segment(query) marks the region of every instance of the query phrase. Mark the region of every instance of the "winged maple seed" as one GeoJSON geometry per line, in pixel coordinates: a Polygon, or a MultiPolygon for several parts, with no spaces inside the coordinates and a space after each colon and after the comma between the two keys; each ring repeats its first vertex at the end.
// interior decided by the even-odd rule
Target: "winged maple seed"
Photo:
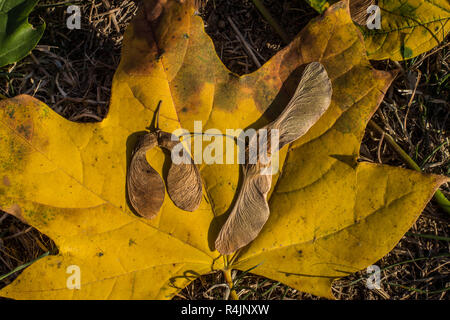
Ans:
{"type": "MultiPolygon", "coordinates": [[[[148,133],[140,137],[133,153],[128,172],[127,179],[128,196],[131,204],[138,214],[148,219],[152,219],[157,215],[164,201],[164,184],[160,176],[150,165],[146,159],[146,155],[147,151],[156,146],[158,146],[170,152],[181,143],[176,136],[159,129],[159,107],[158,105],[156,128],[153,132],[148,133]]],[[[184,149],[182,154],[188,158],[184,162],[177,164],[172,162],[167,177],[167,189],[170,197],[176,206],[185,211],[195,211],[201,203],[202,193],[202,183],[199,171],[192,159],[184,149]]]]}
{"type": "MultiPolygon", "coordinates": [[[[187,152],[182,152],[188,158],[187,160],[178,164],[172,162],[167,177],[167,188],[170,197],[177,207],[186,211],[195,211],[201,203],[202,195],[202,182],[199,170],[187,152]]],[[[159,146],[171,152],[180,142],[177,137],[169,133],[160,131],[158,134],[158,142],[159,146]]]]}
{"type": "Polygon", "coordinates": [[[157,171],[150,166],[146,159],[146,155],[147,151],[153,148],[157,145],[157,137],[155,133],[148,133],[140,137],[133,152],[127,176],[127,186],[128,198],[132,206],[139,215],[148,219],[151,219],[155,217],[159,211],[164,201],[165,194],[163,182],[157,171]]]}
{"type": "MultiPolygon", "coordinates": [[[[260,156],[255,164],[245,164],[243,168],[243,183],[234,206],[226,222],[222,228],[215,242],[216,249],[223,254],[230,254],[248,244],[257,237],[269,217],[270,211],[267,199],[267,195],[271,188],[272,176],[263,170],[271,166],[270,161],[264,165],[260,156]]],[[[302,78],[293,97],[279,117],[274,121],[258,131],[250,140],[249,145],[255,145],[255,140],[261,137],[262,130],[266,130],[270,133],[279,132],[279,146],[271,146],[267,144],[267,154],[270,160],[271,154],[304,135],[319,119],[325,112],[331,103],[332,89],[331,82],[323,65],[318,62],[313,62],[308,65],[303,73],[302,78]]],[[[250,152],[248,147],[246,153],[250,152]]]]}

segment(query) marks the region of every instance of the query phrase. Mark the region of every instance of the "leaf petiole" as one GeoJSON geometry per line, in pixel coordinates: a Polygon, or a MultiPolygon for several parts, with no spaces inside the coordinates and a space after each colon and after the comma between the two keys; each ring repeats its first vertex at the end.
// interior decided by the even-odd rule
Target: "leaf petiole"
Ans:
{"type": "Polygon", "coordinates": [[[239,300],[239,298],[236,292],[234,287],[231,273],[232,269],[227,268],[223,270],[222,270],[226,281],[229,287],[230,291],[230,296],[232,300],[239,300]]]}

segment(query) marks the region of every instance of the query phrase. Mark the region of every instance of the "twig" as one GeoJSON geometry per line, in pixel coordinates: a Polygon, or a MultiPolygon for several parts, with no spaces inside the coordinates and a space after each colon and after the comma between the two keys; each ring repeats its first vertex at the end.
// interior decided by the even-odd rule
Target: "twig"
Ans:
{"type": "Polygon", "coordinates": [[[104,101],[96,101],[89,99],[76,98],[70,97],[64,97],[60,102],[64,100],[67,100],[73,102],[79,103],[96,104],[101,104],[105,105],[108,103],[104,101]]]}
{"type": "Polygon", "coordinates": [[[49,8],[61,6],[66,6],[80,4],[84,1],[64,1],[66,2],[61,2],[49,4],[37,4],[37,7],[42,8],[49,8]]]}
{"type": "Polygon", "coordinates": [[[91,118],[99,122],[101,122],[103,119],[100,117],[96,115],[89,112],[85,112],[74,116],[70,118],[71,121],[75,121],[75,122],[81,119],[81,118],[86,117],[91,118]]]}
{"type": "Polygon", "coordinates": [[[380,139],[378,146],[377,155],[379,163],[382,164],[381,155],[381,150],[385,135],[384,133],[383,133],[380,139]]]}
{"type": "Polygon", "coordinates": [[[0,217],[0,225],[8,216],[8,214],[4,213],[2,217],[0,217]]]}
{"type": "Polygon", "coordinates": [[[407,124],[407,120],[410,109],[411,106],[415,96],[418,85],[420,81],[421,77],[422,74],[420,70],[417,70],[417,72],[418,72],[416,81],[415,86],[408,104],[407,107],[407,109],[404,120],[404,126],[406,130],[407,124]]]}
{"type": "Polygon", "coordinates": [[[111,9],[111,6],[108,0],[103,0],[104,6],[105,4],[106,9],[110,10],[109,13],[110,19],[110,21],[112,21],[114,26],[116,30],[116,32],[120,33],[120,28],[117,21],[116,16],[114,9],[112,10],[109,9],[111,9]]]}
{"type": "MultiPolygon", "coordinates": [[[[370,126],[381,134],[385,136],[385,139],[391,146],[408,165],[410,168],[415,170],[422,173],[422,170],[410,156],[401,148],[389,134],[385,133],[383,129],[378,126],[373,120],[370,120],[369,123],[370,126]]],[[[440,190],[437,190],[434,196],[434,198],[440,207],[446,212],[450,214],[450,202],[440,190]]]]}
{"type": "Polygon", "coordinates": [[[92,17],[92,19],[96,19],[102,17],[106,15],[111,15],[121,10],[120,8],[116,8],[112,9],[106,12],[98,14],[92,17]]]}
{"type": "Polygon", "coordinates": [[[3,238],[3,240],[7,240],[15,238],[20,236],[32,230],[32,227],[28,227],[28,228],[17,233],[13,235],[9,236],[3,238]]]}
{"type": "Polygon", "coordinates": [[[243,36],[233,21],[230,17],[227,17],[227,19],[234,31],[235,32],[238,39],[242,44],[244,48],[247,53],[252,59],[258,68],[262,67],[261,66],[261,64],[255,55],[253,51],[245,40],[243,36]]]}
{"type": "Polygon", "coordinates": [[[435,235],[427,234],[420,234],[409,232],[407,232],[406,235],[410,236],[414,236],[423,238],[437,240],[441,241],[445,241],[450,242],[450,238],[448,237],[439,236],[435,235]]]}

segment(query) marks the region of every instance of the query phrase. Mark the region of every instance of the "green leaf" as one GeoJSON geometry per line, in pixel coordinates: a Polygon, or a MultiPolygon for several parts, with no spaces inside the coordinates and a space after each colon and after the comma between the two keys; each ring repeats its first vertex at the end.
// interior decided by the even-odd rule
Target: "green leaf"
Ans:
{"type": "Polygon", "coordinates": [[[37,44],[41,38],[45,29],[45,23],[35,28],[30,24],[28,22],[28,16],[36,5],[39,0],[0,0],[0,67],[18,61],[28,55],[37,44]]]}

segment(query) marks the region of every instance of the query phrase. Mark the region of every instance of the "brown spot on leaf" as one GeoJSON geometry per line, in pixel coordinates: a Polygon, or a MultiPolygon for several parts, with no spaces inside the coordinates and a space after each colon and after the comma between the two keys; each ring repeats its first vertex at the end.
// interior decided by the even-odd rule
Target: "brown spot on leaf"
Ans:
{"type": "Polygon", "coordinates": [[[10,187],[11,185],[11,183],[8,177],[6,176],[7,175],[3,176],[3,183],[5,186],[10,187]]]}
{"type": "Polygon", "coordinates": [[[33,131],[33,128],[32,123],[28,122],[28,123],[21,124],[17,126],[17,132],[21,135],[26,139],[29,140],[31,140],[33,131]]]}
{"type": "Polygon", "coordinates": [[[160,54],[155,40],[153,36],[154,32],[152,27],[145,17],[142,11],[135,17],[134,30],[134,34],[128,38],[125,38],[122,59],[123,67],[126,72],[131,75],[144,75],[148,74],[157,67],[158,62],[156,58],[160,54]]]}

